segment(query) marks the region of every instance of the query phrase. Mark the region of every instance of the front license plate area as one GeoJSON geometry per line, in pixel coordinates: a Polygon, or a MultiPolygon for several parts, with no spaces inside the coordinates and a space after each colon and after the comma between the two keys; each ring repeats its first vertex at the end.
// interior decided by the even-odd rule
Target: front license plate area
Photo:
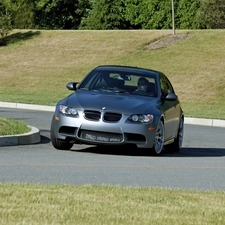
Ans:
{"type": "Polygon", "coordinates": [[[81,134],[81,138],[88,140],[99,142],[114,142],[119,143],[117,142],[122,142],[122,136],[121,134],[107,133],[96,132],[88,131],[82,131],[81,134]]]}

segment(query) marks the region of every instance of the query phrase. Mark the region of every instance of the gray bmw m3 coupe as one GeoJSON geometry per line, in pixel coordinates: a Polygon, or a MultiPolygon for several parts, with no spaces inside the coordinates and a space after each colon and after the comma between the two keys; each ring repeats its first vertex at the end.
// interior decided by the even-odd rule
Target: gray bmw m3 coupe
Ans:
{"type": "Polygon", "coordinates": [[[139,148],[148,150],[156,155],[160,155],[164,149],[168,149],[172,151],[178,151],[182,148],[183,134],[184,114],[177,95],[176,95],[171,83],[165,74],[159,71],[149,69],[127,66],[103,65],[95,68],[88,73],[81,82],[69,82],[66,87],[73,92],[67,97],[57,103],[51,124],[51,139],[53,148],[65,150],[71,149],[75,145],[82,144],[115,146],[120,145],[133,145],[139,148]]]}

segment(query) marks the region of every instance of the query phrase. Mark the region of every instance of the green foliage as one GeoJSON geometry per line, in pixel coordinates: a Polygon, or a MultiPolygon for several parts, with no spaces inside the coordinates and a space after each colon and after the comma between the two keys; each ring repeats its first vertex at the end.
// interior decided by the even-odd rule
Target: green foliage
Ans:
{"type": "Polygon", "coordinates": [[[202,28],[215,29],[221,29],[225,28],[225,5],[224,0],[201,0],[201,4],[199,8],[197,13],[197,17],[198,21],[202,24],[202,28]]]}
{"type": "MultiPolygon", "coordinates": [[[[99,1],[90,0],[91,6],[88,10],[86,17],[82,18],[81,24],[78,28],[93,29],[172,29],[172,1],[168,0],[124,0],[120,1],[116,0],[97,0],[99,1]]],[[[174,0],[175,22],[175,27],[178,29],[190,29],[213,28],[225,28],[225,9],[224,0],[174,0]]]]}
{"type": "Polygon", "coordinates": [[[124,17],[124,11],[125,9],[123,0],[99,0],[92,3],[92,9],[88,16],[88,17],[83,19],[81,24],[80,29],[89,29],[104,30],[125,29],[127,28],[127,23],[124,17]]]}
{"type": "Polygon", "coordinates": [[[35,23],[38,28],[45,29],[77,29],[80,24],[81,20],[81,18],[85,15],[86,11],[86,8],[89,8],[89,1],[87,0],[74,0],[76,1],[70,0],[37,0],[36,2],[35,19],[35,23]]]}
{"type": "Polygon", "coordinates": [[[137,0],[127,0],[127,5],[126,3],[127,8],[126,13],[126,19],[129,20],[132,25],[138,26],[142,29],[168,29],[172,27],[171,2],[167,0],[141,0],[143,1],[137,0]]]}
{"type": "Polygon", "coordinates": [[[200,6],[200,0],[181,0],[177,3],[176,8],[176,26],[180,29],[196,29],[200,28],[200,24],[197,19],[196,14],[197,11],[200,6]]]}
{"type": "Polygon", "coordinates": [[[34,6],[34,2],[30,0],[9,0],[10,4],[9,3],[8,7],[12,13],[13,17],[12,16],[13,20],[12,22],[13,24],[13,28],[18,29],[23,29],[32,28],[34,27],[33,18],[34,6]]]}
{"type": "Polygon", "coordinates": [[[8,34],[9,34],[12,29],[11,18],[11,14],[9,10],[7,10],[7,0],[4,0],[0,1],[0,45],[5,45],[6,43],[5,39],[8,34]]]}
{"type": "MultiPolygon", "coordinates": [[[[13,28],[61,29],[80,29],[103,30],[128,29],[172,29],[172,0],[0,0],[0,4],[5,6],[6,11],[0,15],[1,24],[9,26],[10,20],[13,28]]],[[[176,29],[190,29],[221,28],[225,28],[225,7],[224,0],[174,0],[174,16],[176,29]]]]}
{"type": "Polygon", "coordinates": [[[125,4],[126,6],[125,16],[126,20],[130,21],[131,25],[133,25],[141,29],[142,28],[146,27],[146,22],[147,20],[148,22],[152,15],[154,6],[152,3],[152,0],[148,1],[149,0],[126,0],[125,4]]]}
{"type": "MultiPolygon", "coordinates": [[[[172,28],[172,12],[171,1],[165,0],[152,0],[152,3],[153,7],[151,11],[151,17],[149,21],[147,22],[147,26],[142,28],[147,29],[168,29],[172,28]]],[[[146,1],[148,0],[144,0],[146,1]]],[[[149,7],[151,7],[150,5],[149,7]]]]}
{"type": "MultiPolygon", "coordinates": [[[[165,0],[126,0],[126,10],[125,15],[126,19],[130,21],[131,24],[139,27],[142,29],[172,29],[172,5],[171,1],[165,0]]],[[[177,1],[174,1],[175,17],[175,24],[178,29],[195,29],[200,27],[196,19],[196,12],[200,5],[199,0],[181,0],[177,1]]]]}

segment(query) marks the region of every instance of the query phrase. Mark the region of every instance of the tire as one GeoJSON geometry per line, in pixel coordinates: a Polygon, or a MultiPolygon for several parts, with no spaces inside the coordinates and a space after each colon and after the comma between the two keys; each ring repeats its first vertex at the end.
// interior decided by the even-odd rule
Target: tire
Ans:
{"type": "Polygon", "coordinates": [[[164,125],[162,121],[163,120],[160,120],[157,126],[154,142],[152,149],[153,154],[156,155],[160,155],[162,153],[164,144],[164,125]]]}
{"type": "Polygon", "coordinates": [[[171,152],[178,152],[180,151],[182,147],[183,137],[184,124],[184,120],[185,119],[181,118],[178,130],[177,135],[173,143],[166,146],[165,145],[166,150],[170,151],[171,152]]]}
{"type": "Polygon", "coordinates": [[[70,150],[72,148],[73,144],[61,141],[55,138],[51,138],[51,140],[53,147],[59,150],[70,150]]]}
{"type": "Polygon", "coordinates": [[[52,121],[50,135],[51,136],[51,140],[53,147],[59,150],[70,150],[72,148],[73,144],[67,142],[61,141],[56,138],[55,139],[54,132],[53,123],[52,121]]]}

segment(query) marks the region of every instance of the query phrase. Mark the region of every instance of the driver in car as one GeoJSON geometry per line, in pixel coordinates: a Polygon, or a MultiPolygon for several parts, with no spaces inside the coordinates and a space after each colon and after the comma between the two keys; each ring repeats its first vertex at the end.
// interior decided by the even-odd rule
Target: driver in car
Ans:
{"type": "Polygon", "coordinates": [[[146,78],[142,77],[138,79],[138,81],[137,86],[138,86],[137,90],[134,91],[134,94],[142,95],[146,95],[146,96],[150,94],[148,93],[147,92],[148,84],[149,84],[148,80],[146,78]]]}

